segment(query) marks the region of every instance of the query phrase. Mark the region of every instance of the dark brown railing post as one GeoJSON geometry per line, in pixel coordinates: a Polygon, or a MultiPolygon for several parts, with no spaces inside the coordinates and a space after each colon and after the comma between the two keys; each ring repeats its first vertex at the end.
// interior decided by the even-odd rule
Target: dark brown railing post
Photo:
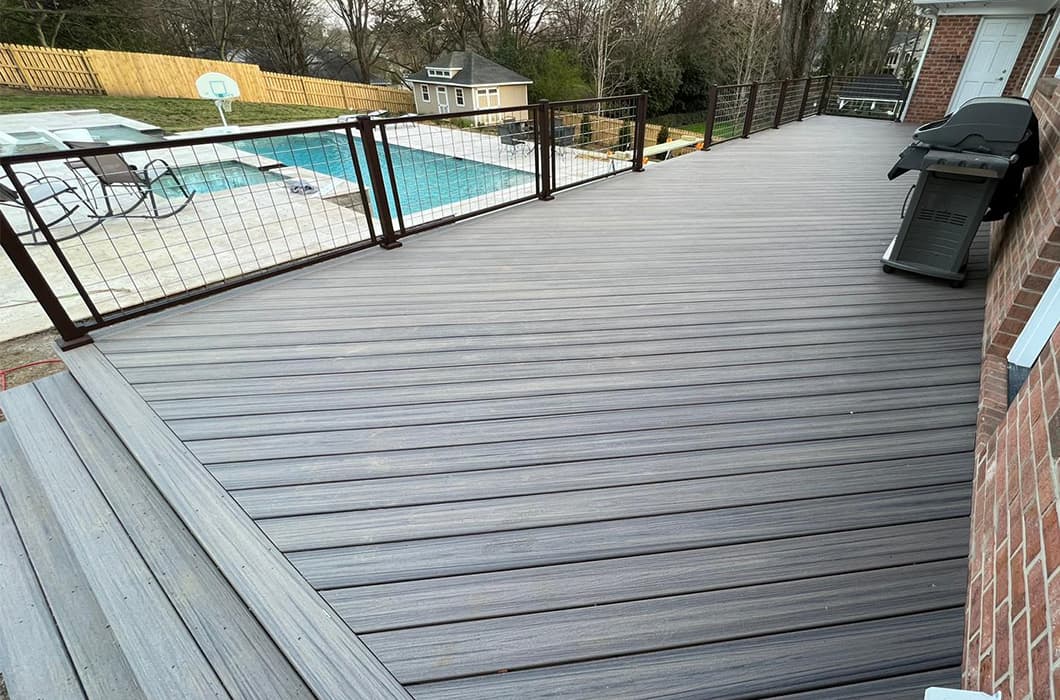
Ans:
{"type": "Polygon", "coordinates": [[[371,118],[366,115],[359,115],[357,122],[361,137],[361,141],[376,206],[376,213],[381,227],[381,238],[379,245],[386,250],[401,247],[401,242],[396,238],[388,200],[386,194],[385,183],[374,136],[374,131],[371,118]]]}
{"type": "Polygon", "coordinates": [[[708,97],[706,118],[704,128],[704,141],[703,150],[709,150],[713,139],[713,132],[715,127],[718,96],[718,87],[711,84],[708,88],[708,97]]]}
{"type": "Polygon", "coordinates": [[[807,76],[806,81],[801,100],[797,120],[802,121],[803,120],[805,111],[809,96],[812,80],[812,76],[807,76]]]}
{"type": "Polygon", "coordinates": [[[822,90],[822,94],[819,102],[817,114],[821,115],[825,113],[828,99],[830,94],[832,82],[832,75],[825,76],[825,82],[822,90]]]}
{"type": "Polygon", "coordinates": [[[751,132],[757,98],[759,83],[754,82],[750,85],[745,116],[744,125],[741,138],[749,138],[751,132]]]}
{"type": "Polygon", "coordinates": [[[782,120],[789,84],[789,80],[786,79],[781,81],[777,104],[774,116],[772,128],[779,129],[782,120]]]}
{"type": "Polygon", "coordinates": [[[551,111],[548,100],[540,100],[535,111],[535,117],[537,124],[536,129],[539,153],[540,187],[538,198],[543,201],[549,201],[554,199],[552,192],[552,124],[551,111]]]}
{"type": "Polygon", "coordinates": [[[642,172],[644,169],[644,152],[646,136],[647,102],[647,92],[642,92],[637,96],[636,111],[636,118],[634,128],[633,167],[633,172],[642,172]]]}
{"type": "Polygon", "coordinates": [[[66,350],[93,342],[91,337],[74,323],[40,271],[33,259],[19,239],[17,234],[4,216],[0,213],[0,245],[61,336],[60,348],[66,350]]]}

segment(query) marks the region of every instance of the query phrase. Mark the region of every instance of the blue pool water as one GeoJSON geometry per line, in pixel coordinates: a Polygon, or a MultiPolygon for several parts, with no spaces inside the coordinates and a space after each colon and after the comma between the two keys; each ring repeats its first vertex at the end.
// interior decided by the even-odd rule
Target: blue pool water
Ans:
{"type": "MultiPolygon", "coordinates": [[[[516,186],[534,183],[533,174],[499,166],[456,158],[427,151],[392,145],[390,149],[401,207],[404,213],[418,212],[516,186]]],[[[284,137],[251,139],[233,144],[237,148],[279,161],[350,181],[357,181],[352,159],[345,135],[322,132],[284,137]]],[[[362,173],[367,177],[363,148],[358,138],[354,142],[362,173]]],[[[390,182],[386,182],[387,197],[393,212],[394,202],[390,182]]],[[[381,163],[385,163],[381,146],[377,146],[381,163]]]]}
{"type": "MultiPolygon", "coordinates": [[[[284,178],[279,174],[261,170],[237,161],[223,161],[199,166],[186,166],[174,168],[174,173],[182,181],[189,191],[202,192],[217,192],[245,186],[283,180],[284,178]]],[[[155,190],[168,198],[182,198],[183,195],[175,181],[168,177],[162,177],[155,183],[155,190]]]]}

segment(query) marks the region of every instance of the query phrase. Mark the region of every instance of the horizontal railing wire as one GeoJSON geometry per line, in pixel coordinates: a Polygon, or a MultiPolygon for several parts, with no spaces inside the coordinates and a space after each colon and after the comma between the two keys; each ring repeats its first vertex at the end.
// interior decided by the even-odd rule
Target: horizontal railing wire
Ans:
{"type": "Polygon", "coordinates": [[[136,149],[106,148],[91,142],[71,142],[61,158],[5,165],[8,187],[19,194],[27,216],[19,238],[32,245],[37,264],[76,322],[92,317],[97,322],[115,313],[239,280],[262,271],[373,240],[374,230],[358,174],[359,165],[343,128],[302,134],[258,135],[249,132],[241,140],[226,143],[165,141],[136,149]]]}
{"type": "Polygon", "coordinates": [[[772,81],[774,82],[759,83],[755,97],[753,117],[750,128],[750,134],[772,128],[782,85],[782,81],[772,81]]]}
{"type": "Polygon", "coordinates": [[[823,76],[809,78],[809,89],[806,95],[806,99],[803,105],[800,117],[804,118],[821,113],[821,105],[828,78],[823,76]]]}
{"type": "Polygon", "coordinates": [[[747,112],[751,89],[750,84],[722,86],[717,88],[717,100],[713,125],[711,143],[715,144],[724,142],[741,136],[747,112]]]}
{"type": "Polygon", "coordinates": [[[852,76],[831,76],[824,113],[831,115],[891,120],[898,120],[908,97],[909,83],[898,79],[889,73],[882,75],[852,76]]]}
{"type": "Polygon", "coordinates": [[[549,163],[554,190],[559,190],[635,168],[635,139],[637,135],[637,113],[638,95],[607,98],[554,102],[548,104],[550,135],[549,163]]]}
{"type": "Polygon", "coordinates": [[[382,121],[377,125],[385,169],[389,174],[386,195],[400,236],[445,221],[457,220],[536,197],[538,193],[538,141],[533,107],[522,106],[514,109],[493,109],[466,116],[458,113],[429,115],[382,121]]]}

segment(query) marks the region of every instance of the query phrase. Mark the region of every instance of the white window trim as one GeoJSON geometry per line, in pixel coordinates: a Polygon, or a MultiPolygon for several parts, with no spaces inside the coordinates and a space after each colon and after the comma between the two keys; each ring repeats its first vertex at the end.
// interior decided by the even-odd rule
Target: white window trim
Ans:
{"type": "Polygon", "coordinates": [[[420,84],[421,92],[420,96],[422,101],[425,103],[431,103],[430,94],[430,90],[428,85],[424,83],[420,84]]]}
{"type": "Polygon", "coordinates": [[[463,87],[454,87],[454,93],[455,102],[456,106],[465,106],[464,91],[463,87]]]}
{"type": "MultiPolygon", "coordinates": [[[[1060,41],[1060,14],[1053,16],[1053,23],[1048,33],[1042,42],[1039,52],[1028,75],[1022,91],[1022,96],[1029,99],[1033,94],[1036,84],[1043,74],[1060,41]]],[[[1060,69],[1056,75],[1060,78],[1060,69]]],[[[1056,13],[1060,13],[1059,8],[1056,13]]]]}
{"type": "Polygon", "coordinates": [[[1024,328],[1017,338],[1007,358],[1009,363],[1022,367],[1029,368],[1033,365],[1060,323],[1060,270],[1058,270],[1036,306],[1024,328]]]}

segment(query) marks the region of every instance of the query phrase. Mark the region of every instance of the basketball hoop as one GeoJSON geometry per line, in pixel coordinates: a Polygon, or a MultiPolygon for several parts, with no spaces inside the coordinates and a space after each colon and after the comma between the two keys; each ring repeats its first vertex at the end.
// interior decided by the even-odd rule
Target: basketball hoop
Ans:
{"type": "Polygon", "coordinates": [[[212,100],[217,108],[224,130],[229,127],[225,114],[231,113],[233,101],[240,96],[238,84],[231,78],[223,74],[215,72],[210,72],[202,75],[196,80],[196,87],[201,98],[212,100]]]}

